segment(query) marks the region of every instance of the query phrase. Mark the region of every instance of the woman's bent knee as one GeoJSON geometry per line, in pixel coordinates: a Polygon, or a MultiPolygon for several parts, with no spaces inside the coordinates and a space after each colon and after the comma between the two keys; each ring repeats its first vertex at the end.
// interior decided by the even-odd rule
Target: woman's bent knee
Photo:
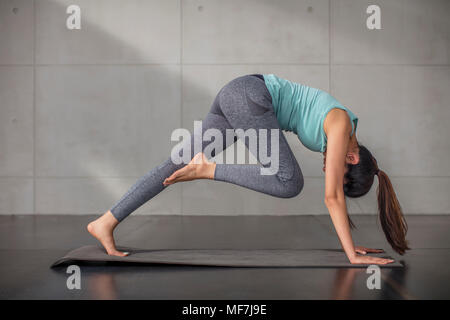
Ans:
{"type": "Polygon", "coordinates": [[[292,198],[300,194],[303,188],[304,184],[303,176],[301,175],[294,175],[292,178],[286,181],[280,181],[281,185],[280,190],[278,197],[283,198],[292,198]]]}

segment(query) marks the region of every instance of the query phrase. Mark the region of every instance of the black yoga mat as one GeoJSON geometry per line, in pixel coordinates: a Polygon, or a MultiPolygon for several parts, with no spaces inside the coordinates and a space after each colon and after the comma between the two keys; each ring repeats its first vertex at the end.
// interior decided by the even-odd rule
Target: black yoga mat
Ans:
{"type": "MultiPolygon", "coordinates": [[[[69,252],[63,257],[55,262],[51,267],[73,263],[82,262],[105,262],[155,264],[188,265],[205,266],[236,267],[343,267],[355,267],[364,268],[368,265],[354,265],[350,264],[342,250],[326,249],[257,249],[255,250],[217,249],[142,249],[121,247],[117,248],[122,251],[130,252],[130,255],[123,257],[109,256],[102,247],[89,245],[79,248],[69,252]]],[[[379,267],[403,267],[400,263],[396,262],[379,267]]],[[[390,258],[384,254],[371,254],[375,256],[390,258]]]]}

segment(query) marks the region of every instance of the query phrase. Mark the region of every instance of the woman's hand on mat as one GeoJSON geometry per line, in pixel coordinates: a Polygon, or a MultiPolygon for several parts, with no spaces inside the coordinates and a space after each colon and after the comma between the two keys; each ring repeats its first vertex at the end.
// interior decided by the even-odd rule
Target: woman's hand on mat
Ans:
{"type": "Polygon", "coordinates": [[[368,253],[382,253],[385,251],[382,249],[374,249],[368,248],[361,246],[356,246],[355,248],[355,252],[360,254],[364,255],[368,253]]]}
{"type": "Polygon", "coordinates": [[[378,264],[383,265],[388,264],[394,262],[394,260],[393,259],[379,258],[380,257],[367,256],[355,255],[350,261],[351,264],[378,264]]]}
{"type": "Polygon", "coordinates": [[[354,257],[349,260],[353,264],[383,264],[381,265],[388,264],[394,262],[394,260],[393,259],[389,259],[370,256],[364,256],[368,253],[382,253],[385,251],[381,249],[373,249],[360,246],[356,246],[355,248],[355,252],[357,253],[354,257]],[[361,255],[363,256],[359,255],[358,254],[363,254],[361,255]]]}

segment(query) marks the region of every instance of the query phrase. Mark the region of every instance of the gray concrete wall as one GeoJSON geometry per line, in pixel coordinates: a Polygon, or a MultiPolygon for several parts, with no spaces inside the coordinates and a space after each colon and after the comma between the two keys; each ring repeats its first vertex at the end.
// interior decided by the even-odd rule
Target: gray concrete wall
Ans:
{"type": "MultiPolygon", "coordinates": [[[[443,0],[152,0],[0,0],[0,214],[88,214],[104,212],[143,174],[167,157],[171,148],[170,133],[179,126],[191,128],[194,120],[202,118],[209,108],[218,90],[234,77],[249,73],[272,73],[328,91],[359,116],[358,139],[376,155],[382,169],[390,175],[405,213],[412,214],[450,213],[450,22],[450,1],[443,0]],[[82,8],[82,30],[67,30],[66,25],[66,7],[75,3],[82,8]],[[366,8],[370,3],[381,6],[381,30],[367,30],[366,25],[366,8]]],[[[305,175],[305,188],[295,199],[278,199],[227,184],[204,181],[175,185],[139,209],[135,214],[328,214],[323,202],[324,179],[321,154],[311,152],[303,147],[293,134],[287,136],[305,175]]],[[[361,199],[348,199],[349,211],[353,213],[376,213],[375,184],[369,194],[361,199]]]]}

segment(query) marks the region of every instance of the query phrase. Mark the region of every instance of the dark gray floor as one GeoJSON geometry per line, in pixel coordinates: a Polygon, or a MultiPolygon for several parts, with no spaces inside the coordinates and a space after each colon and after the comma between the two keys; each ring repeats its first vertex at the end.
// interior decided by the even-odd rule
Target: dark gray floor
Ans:
{"type": "MultiPolygon", "coordinates": [[[[66,268],[50,269],[50,264],[69,250],[85,245],[97,243],[85,232],[85,226],[92,216],[0,216],[0,299],[7,299],[342,299],[450,299],[450,216],[408,216],[409,231],[408,236],[413,250],[401,257],[388,250],[389,254],[404,261],[406,268],[381,269],[381,290],[369,290],[366,285],[367,275],[364,269],[324,268],[305,269],[285,268],[228,268],[173,266],[152,266],[81,265],[81,290],[68,290],[66,286],[66,268]]],[[[212,217],[190,216],[131,216],[121,224],[116,233],[119,245],[146,248],[250,248],[340,248],[328,216],[218,216],[212,217]]],[[[352,216],[358,228],[354,233],[355,242],[360,245],[390,249],[381,232],[375,216],[352,216]]]]}

